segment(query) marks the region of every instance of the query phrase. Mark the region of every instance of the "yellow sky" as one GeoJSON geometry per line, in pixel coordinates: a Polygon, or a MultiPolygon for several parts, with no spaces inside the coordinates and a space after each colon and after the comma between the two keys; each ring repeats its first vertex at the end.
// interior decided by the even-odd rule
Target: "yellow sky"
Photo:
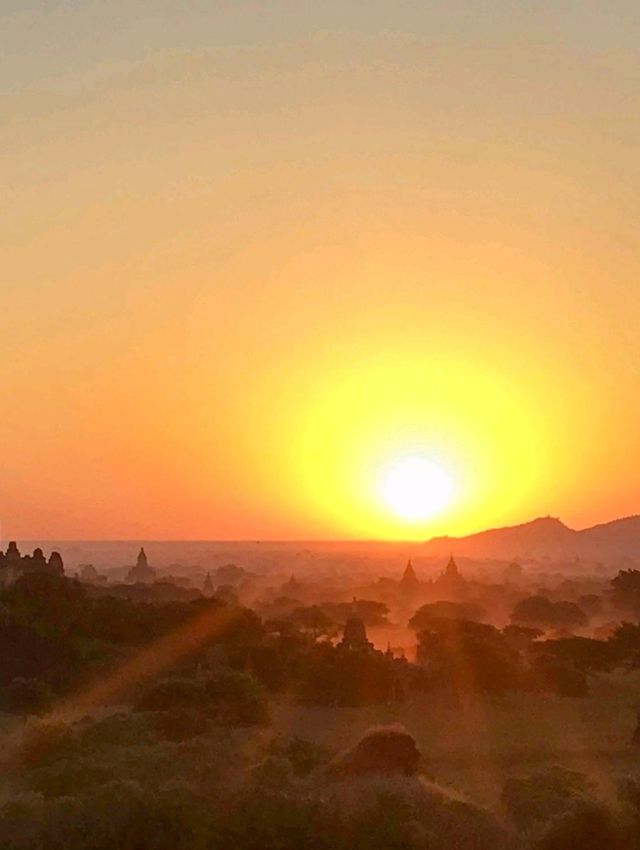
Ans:
{"type": "Polygon", "coordinates": [[[524,13],[520,4],[496,3],[488,19],[469,2],[440,7],[408,2],[285,3],[254,3],[184,4],[119,3],[7,4],[4,35],[0,180],[1,451],[0,518],[2,537],[300,538],[417,537],[470,531],[550,513],[578,526],[639,511],[636,476],[640,463],[638,193],[638,57],[631,38],[640,29],[637,9],[622,2],[615,14],[594,3],[549,3],[524,13]],[[381,468],[409,452],[437,458],[455,480],[455,498],[440,516],[409,526],[388,512],[376,487],[381,468]]]}

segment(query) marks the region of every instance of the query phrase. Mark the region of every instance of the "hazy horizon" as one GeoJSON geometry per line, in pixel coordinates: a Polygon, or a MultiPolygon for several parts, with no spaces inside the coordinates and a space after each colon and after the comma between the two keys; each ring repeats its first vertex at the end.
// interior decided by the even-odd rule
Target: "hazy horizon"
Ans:
{"type": "MultiPolygon", "coordinates": [[[[353,543],[389,545],[402,544],[419,545],[424,542],[442,537],[454,539],[461,537],[473,536],[488,531],[501,530],[507,528],[515,528],[542,520],[556,520],[572,531],[584,531],[601,526],[640,518],[640,514],[635,514],[599,520],[592,525],[576,528],[570,526],[559,517],[548,515],[532,517],[506,526],[495,526],[473,530],[464,535],[456,535],[444,533],[423,540],[414,538],[370,538],[354,537],[332,538],[271,538],[267,537],[261,538],[188,538],[134,537],[92,538],[61,538],[37,536],[29,538],[20,538],[23,544],[46,542],[89,542],[140,543],[148,542],[167,543],[183,543],[258,544],[264,543],[273,544],[305,544],[332,544],[353,543]]],[[[5,534],[0,540],[8,540],[5,534]]]]}

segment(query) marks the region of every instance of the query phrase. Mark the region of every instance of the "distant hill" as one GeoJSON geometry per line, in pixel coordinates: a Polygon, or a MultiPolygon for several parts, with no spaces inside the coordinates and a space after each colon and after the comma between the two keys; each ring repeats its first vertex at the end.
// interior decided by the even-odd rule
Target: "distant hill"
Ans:
{"type": "Polygon", "coordinates": [[[573,560],[577,557],[607,561],[624,557],[640,560],[640,516],[632,516],[582,530],[573,530],[556,518],[548,517],[538,518],[526,523],[509,527],[488,530],[464,537],[438,537],[425,542],[421,548],[425,555],[444,557],[452,552],[459,556],[506,560],[516,558],[540,558],[544,557],[573,560]]]}

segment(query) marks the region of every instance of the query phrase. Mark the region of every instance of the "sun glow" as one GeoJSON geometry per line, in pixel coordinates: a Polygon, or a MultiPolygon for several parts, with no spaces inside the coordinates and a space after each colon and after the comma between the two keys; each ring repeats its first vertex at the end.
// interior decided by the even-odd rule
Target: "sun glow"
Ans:
{"type": "MultiPolygon", "coordinates": [[[[426,357],[405,340],[405,348],[390,355],[386,352],[360,359],[350,343],[338,346],[336,352],[318,359],[318,370],[304,376],[304,386],[290,383],[274,404],[273,392],[264,400],[273,410],[298,408],[299,415],[290,419],[288,456],[283,459],[283,468],[296,472],[291,486],[279,489],[277,497],[290,514],[300,518],[300,528],[321,517],[326,535],[395,540],[423,539],[444,534],[465,535],[493,523],[508,525],[527,512],[540,464],[548,462],[546,432],[538,411],[503,375],[485,364],[462,356],[445,358],[426,357]]],[[[264,461],[264,478],[271,481],[263,445],[253,456],[254,474],[264,461]]],[[[279,429],[273,436],[274,443],[283,437],[279,429]]]]}
{"type": "Polygon", "coordinates": [[[429,458],[417,455],[412,455],[396,461],[385,469],[381,478],[380,491],[384,503],[401,519],[412,522],[419,521],[437,515],[450,503],[454,490],[453,478],[440,464],[429,458]]]}

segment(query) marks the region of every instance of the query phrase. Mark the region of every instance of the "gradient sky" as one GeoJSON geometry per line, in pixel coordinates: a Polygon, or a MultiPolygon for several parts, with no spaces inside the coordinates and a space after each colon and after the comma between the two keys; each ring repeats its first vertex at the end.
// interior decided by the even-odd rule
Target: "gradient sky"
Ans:
{"type": "Polygon", "coordinates": [[[2,413],[0,417],[0,537],[260,538],[416,537],[469,531],[550,513],[577,527],[639,511],[640,451],[640,121],[640,9],[636,1],[446,2],[290,0],[286,2],[109,0],[74,2],[0,0],[0,292],[2,413]],[[416,527],[394,520],[375,489],[381,468],[410,451],[434,456],[454,477],[457,497],[441,515],[416,527]]]}

